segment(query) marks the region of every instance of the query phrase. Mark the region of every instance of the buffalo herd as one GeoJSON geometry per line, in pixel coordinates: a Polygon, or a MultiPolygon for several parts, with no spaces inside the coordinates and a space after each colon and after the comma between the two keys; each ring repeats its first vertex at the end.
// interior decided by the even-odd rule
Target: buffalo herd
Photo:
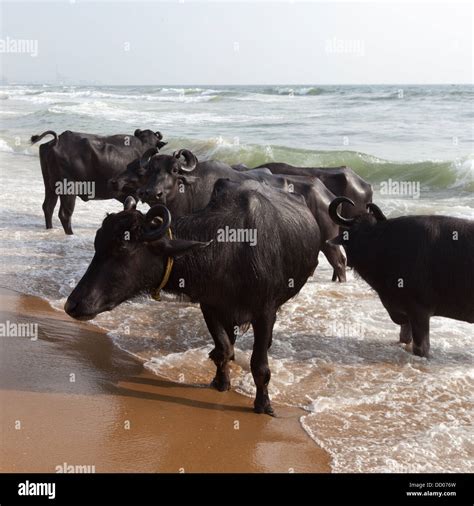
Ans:
{"type": "Polygon", "coordinates": [[[125,205],[121,212],[109,214],[96,233],[94,255],[87,270],[66,301],[65,312],[77,320],[89,320],[140,293],[147,292],[156,297],[161,289],[186,296],[199,305],[215,346],[209,355],[217,367],[212,386],[222,392],[230,388],[230,361],[234,359],[234,343],[241,327],[251,324],[254,332],[251,370],[256,386],[254,409],[257,413],[274,414],[267,391],[270,378],[268,356],[276,315],[280,306],[298,293],[317,267],[319,251],[323,252],[333,269],[332,281],[346,281],[346,261],[376,291],[393,322],[400,326],[400,341],[411,345],[415,355],[429,356],[429,322],[432,315],[474,323],[474,221],[442,216],[404,216],[388,220],[372,199],[372,187],[348,167],[312,168],[271,162],[250,169],[239,162],[232,166],[216,160],[199,160],[189,149],[181,149],[171,154],[160,154],[166,144],[160,131],[136,130],[133,135],[100,136],[67,131],[59,135],[50,130],[30,138],[34,144],[49,135],[53,138],[39,147],[40,162],[45,187],[44,212],[46,228],[52,228],[52,214],[60,198],[59,218],[66,234],[72,234],[71,218],[76,199],[117,199],[125,205]],[[136,209],[139,200],[151,207],[146,214],[136,209]]]}

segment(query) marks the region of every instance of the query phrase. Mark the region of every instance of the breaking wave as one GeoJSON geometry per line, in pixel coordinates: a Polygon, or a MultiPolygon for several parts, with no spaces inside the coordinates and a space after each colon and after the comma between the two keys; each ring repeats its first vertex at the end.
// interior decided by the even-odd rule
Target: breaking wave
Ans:
{"type": "MultiPolygon", "coordinates": [[[[302,167],[325,167],[348,166],[363,178],[372,184],[377,185],[390,179],[396,181],[419,182],[422,187],[438,190],[455,190],[465,192],[474,192],[474,154],[453,160],[427,160],[414,162],[392,161],[379,158],[369,154],[350,150],[336,151],[307,150],[280,146],[269,146],[246,144],[235,144],[229,140],[218,137],[205,140],[182,138],[170,139],[167,149],[176,149],[184,147],[191,150],[201,159],[217,159],[230,164],[242,163],[251,168],[266,163],[274,161],[283,162],[302,167]]],[[[79,105],[49,108],[50,113],[59,114],[72,111],[87,116],[93,116],[107,112],[118,120],[125,118],[127,114],[126,110],[116,109],[105,103],[97,102],[93,105],[79,105]]],[[[6,136],[0,139],[0,151],[22,154],[36,154],[37,146],[24,148],[28,141],[26,138],[19,146],[15,146],[15,138],[6,136]]],[[[201,114],[193,119],[203,123],[216,120],[211,115],[201,114]]],[[[151,121],[150,112],[140,112],[140,119],[144,122],[151,121]]],[[[239,118],[230,116],[226,122],[239,123],[239,118]]],[[[166,123],[166,117],[161,117],[161,123],[166,123]]],[[[44,116],[44,112],[33,113],[44,116]]]]}
{"type": "Polygon", "coordinates": [[[230,163],[239,162],[251,167],[274,161],[283,162],[302,167],[332,167],[345,165],[350,167],[366,180],[376,184],[391,179],[401,181],[419,181],[421,185],[436,189],[451,189],[456,188],[460,190],[470,192],[474,191],[474,154],[454,160],[427,160],[416,162],[390,161],[367,154],[355,151],[327,151],[296,149],[284,146],[238,145],[220,138],[214,138],[206,141],[183,139],[173,141],[172,145],[183,145],[195,151],[197,155],[204,159],[213,158],[230,163]]]}

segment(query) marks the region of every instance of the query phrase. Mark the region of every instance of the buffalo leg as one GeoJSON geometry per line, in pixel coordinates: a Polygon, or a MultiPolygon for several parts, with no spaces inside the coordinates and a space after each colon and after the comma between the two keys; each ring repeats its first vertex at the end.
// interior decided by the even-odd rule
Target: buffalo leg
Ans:
{"type": "Polygon", "coordinates": [[[400,333],[400,342],[406,344],[410,344],[412,341],[412,331],[411,327],[410,322],[405,323],[401,324],[400,333]]]}
{"type": "Polygon", "coordinates": [[[429,316],[424,314],[417,314],[410,318],[410,323],[412,331],[413,337],[413,353],[418,356],[425,357],[429,356],[430,343],[429,336],[429,316]]]}
{"type": "Polygon", "coordinates": [[[53,229],[52,221],[52,217],[58,198],[58,196],[55,191],[51,189],[46,186],[45,189],[45,198],[42,206],[44,214],[45,219],[46,229],[53,229]]]}
{"type": "Polygon", "coordinates": [[[233,346],[222,324],[215,315],[214,311],[208,306],[201,304],[201,308],[206,324],[215,344],[215,348],[209,353],[209,356],[216,366],[216,374],[210,385],[220,391],[225,391],[230,389],[230,372],[229,361],[233,359],[234,353],[233,346]]]}
{"type": "Polygon", "coordinates": [[[72,195],[66,196],[60,196],[60,201],[59,218],[62,224],[65,234],[72,235],[73,233],[71,225],[71,219],[74,209],[76,196],[72,195]]]}
{"type": "Polygon", "coordinates": [[[268,349],[271,345],[273,328],[276,317],[274,310],[263,313],[258,319],[252,322],[254,333],[254,341],[253,350],[251,358],[251,369],[257,391],[254,403],[254,411],[257,413],[265,413],[273,416],[274,412],[269,399],[268,390],[268,386],[271,376],[270,369],[268,363],[268,349]]]}
{"type": "Polygon", "coordinates": [[[410,344],[412,341],[412,329],[407,314],[402,312],[393,311],[393,309],[389,310],[390,306],[389,304],[385,304],[383,299],[381,297],[381,302],[388,311],[389,315],[393,322],[401,326],[400,330],[399,339],[399,343],[410,344]]]}
{"type": "Polygon", "coordinates": [[[321,251],[322,251],[333,268],[333,274],[332,281],[346,282],[346,265],[345,258],[339,246],[326,243],[322,246],[321,251]]]}
{"type": "Polygon", "coordinates": [[[53,182],[48,170],[48,165],[46,160],[48,149],[48,145],[42,145],[39,147],[40,163],[41,169],[45,190],[45,198],[42,206],[45,218],[46,229],[53,229],[52,220],[52,216],[58,199],[58,195],[53,187],[53,182]]]}

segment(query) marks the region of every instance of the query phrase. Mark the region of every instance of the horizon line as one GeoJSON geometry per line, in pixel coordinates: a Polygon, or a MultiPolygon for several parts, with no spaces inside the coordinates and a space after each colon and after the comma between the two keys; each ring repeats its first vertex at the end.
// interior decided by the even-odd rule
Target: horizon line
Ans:
{"type": "Polygon", "coordinates": [[[271,83],[265,83],[257,84],[253,83],[239,84],[195,83],[177,83],[169,84],[165,83],[143,84],[134,84],[130,83],[124,84],[100,83],[94,82],[72,82],[68,83],[42,82],[23,81],[4,83],[0,80],[0,85],[40,85],[63,86],[125,86],[174,87],[198,87],[221,86],[239,87],[250,86],[384,86],[425,86],[429,85],[434,86],[453,86],[457,85],[468,86],[474,86],[474,82],[428,82],[424,83],[416,82],[396,82],[362,83],[271,83]]]}

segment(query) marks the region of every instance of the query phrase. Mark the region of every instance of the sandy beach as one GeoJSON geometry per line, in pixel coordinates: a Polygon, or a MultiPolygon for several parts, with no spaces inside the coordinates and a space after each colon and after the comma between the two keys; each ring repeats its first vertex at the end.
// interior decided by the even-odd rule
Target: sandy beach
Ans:
{"type": "Polygon", "coordinates": [[[1,429],[0,472],[57,472],[59,468],[80,470],[69,466],[86,466],[98,472],[330,472],[329,458],[303,431],[299,422],[303,410],[275,405],[278,417],[258,416],[251,411],[252,400],[234,392],[220,393],[200,385],[176,384],[146,372],[138,361],[113,345],[106,335],[94,326],[73,321],[41,299],[2,289],[1,294],[1,322],[38,323],[38,340],[25,337],[1,337],[0,380],[1,429]]]}

